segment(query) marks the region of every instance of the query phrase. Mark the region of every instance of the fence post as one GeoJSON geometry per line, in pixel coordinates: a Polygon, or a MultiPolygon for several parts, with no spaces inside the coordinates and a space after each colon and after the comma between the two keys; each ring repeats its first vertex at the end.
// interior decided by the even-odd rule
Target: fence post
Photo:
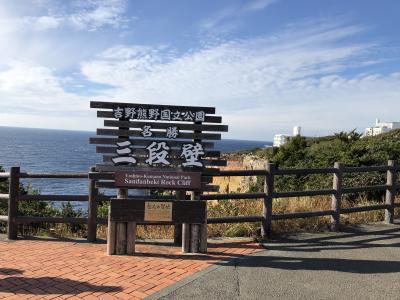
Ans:
{"type": "MultiPolygon", "coordinates": [[[[174,244],[178,246],[182,246],[182,230],[183,224],[176,224],[178,225],[174,225],[174,244]]],[[[179,200],[185,200],[186,198],[186,191],[184,190],[176,190],[176,199],[179,200]]]]}
{"type": "MultiPolygon", "coordinates": [[[[92,179],[89,178],[88,205],[88,228],[87,241],[90,242],[95,242],[97,237],[97,201],[96,197],[98,194],[98,190],[95,186],[95,184],[96,180],[92,179]]],[[[95,172],[96,168],[95,167],[91,167],[90,172],[95,172]]]]}
{"type": "Polygon", "coordinates": [[[385,210],[385,222],[388,224],[393,224],[394,214],[394,203],[397,187],[397,162],[394,160],[389,160],[388,162],[388,166],[391,167],[387,172],[387,186],[385,198],[385,204],[390,206],[385,210]]]}
{"type": "Polygon", "coordinates": [[[17,239],[17,228],[16,219],[18,212],[17,196],[19,195],[19,179],[20,167],[10,167],[9,187],[9,191],[8,210],[8,224],[7,235],[8,239],[13,240],[17,239]]]}
{"type": "Polygon", "coordinates": [[[264,193],[265,193],[263,201],[263,217],[261,231],[261,236],[264,238],[271,238],[271,231],[272,207],[274,187],[274,175],[276,167],[274,163],[267,163],[266,168],[266,172],[264,184],[264,193]]]}
{"type": "Polygon", "coordinates": [[[334,231],[338,231],[340,226],[340,215],[341,205],[342,191],[343,169],[343,164],[339,162],[335,162],[334,164],[335,172],[333,175],[333,188],[334,192],[332,196],[331,207],[332,211],[333,211],[331,219],[331,230],[334,231]]]}
{"type": "MultiPolygon", "coordinates": [[[[191,224],[190,229],[191,227],[190,240],[190,252],[193,253],[199,253],[200,251],[200,233],[201,235],[200,225],[198,224],[191,224]]],[[[195,200],[195,201],[199,200],[199,198],[200,194],[198,192],[194,191],[192,191],[191,194],[191,200],[195,200]]]]}

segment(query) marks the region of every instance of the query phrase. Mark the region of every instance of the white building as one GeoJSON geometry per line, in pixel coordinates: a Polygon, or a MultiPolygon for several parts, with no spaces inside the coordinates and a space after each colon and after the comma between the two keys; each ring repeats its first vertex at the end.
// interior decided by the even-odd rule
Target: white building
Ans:
{"type": "Polygon", "coordinates": [[[301,134],[301,126],[294,126],[293,129],[293,136],[300,136],[301,134]]]}
{"type": "Polygon", "coordinates": [[[394,129],[399,129],[400,127],[400,122],[380,122],[380,120],[378,119],[376,119],[375,126],[366,128],[364,132],[363,137],[368,136],[375,136],[384,133],[388,132],[394,129]]]}
{"type": "Polygon", "coordinates": [[[273,147],[279,147],[285,144],[287,141],[289,137],[289,135],[285,134],[276,134],[275,136],[274,134],[273,147]]]}
{"type": "MultiPolygon", "coordinates": [[[[288,140],[290,136],[291,135],[285,134],[276,134],[274,137],[273,143],[273,147],[279,147],[285,144],[288,140]]],[[[293,137],[296,136],[300,136],[301,134],[301,126],[294,126],[293,129],[293,137]]]]}

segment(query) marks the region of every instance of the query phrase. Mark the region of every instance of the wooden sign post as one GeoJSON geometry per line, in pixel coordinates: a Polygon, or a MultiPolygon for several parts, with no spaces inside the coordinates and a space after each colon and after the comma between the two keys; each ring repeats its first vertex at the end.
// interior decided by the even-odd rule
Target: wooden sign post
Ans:
{"type": "MultiPolygon", "coordinates": [[[[170,208],[170,214],[174,215],[175,207],[187,206],[187,210],[192,206],[186,200],[186,191],[193,191],[193,202],[202,203],[199,198],[202,192],[218,191],[218,186],[211,185],[212,175],[219,171],[218,166],[226,166],[226,161],[220,158],[220,152],[213,150],[214,145],[212,141],[221,139],[221,133],[228,130],[227,125],[220,125],[222,118],[215,115],[215,107],[206,107],[157,105],[130,103],[100,102],[92,101],[90,107],[98,109],[97,116],[104,119],[104,128],[97,129],[97,136],[90,139],[90,143],[98,145],[96,151],[103,154],[103,163],[96,165],[96,171],[105,176],[98,181],[96,186],[100,188],[118,188],[118,197],[111,202],[111,208],[109,213],[108,244],[107,250],[109,254],[130,254],[134,252],[136,222],[158,222],[184,227],[182,235],[182,248],[184,252],[206,252],[207,246],[206,216],[202,222],[194,222],[194,219],[166,219],[170,208]],[[129,198],[128,193],[129,189],[157,190],[161,192],[165,190],[171,190],[176,192],[176,197],[182,204],[178,205],[174,202],[167,202],[162,206],[163,199],[154,203],[145,203],[129,198]],[[144,211],[143,220],[136,217],[132,219],[128,210],[124,212],[125,216],[121,219],[114,218],[113,211],[116,201],[129,205],[144,204],[144,211]]],[[[196,207],[198,215],[206,215],[206,204],[196,207]]],[[[176,230],[177,238],[180,230],[176,230]]]]}

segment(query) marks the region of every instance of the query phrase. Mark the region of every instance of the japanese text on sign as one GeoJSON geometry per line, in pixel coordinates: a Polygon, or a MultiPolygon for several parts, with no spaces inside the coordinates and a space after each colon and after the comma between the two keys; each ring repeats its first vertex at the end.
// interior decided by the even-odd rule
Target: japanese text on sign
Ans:
{"type": "Polygon", "coordinates": [[[123,119],[130,120],[128,119],[147,120],[177,121],[200,122],[205,122],[205,111],[176,110],[153,108],[148,109],[141,107],[119,107],[119,106],[113,109],[113,114],[114,118],[119,119],[123,119]]]}
{"type": "MultiPolygon", "coordinates": [[[[147,157],[144,162],[149,166],[158,165],[164,165],[166,166],[171,164],[169,160],[170,154],[170,148],[167,143],[163,141],[158,142],[154,141],[145,148],[147,151],[147,157]]],[[[204,149],[201,143],[183,143],[182,146],[181,152],[179,157],[182,159],[182,166],[187,167],[203,167],[203,164],[201,160],[201,156],[205,154],[204,149]]],[[[133,165],[137,164],[137,159],[133,156],[131,147],[132,145],[131,141],[128,140],[126,141],[116,143],[118,147],[116,151],[118,156],[112,158],[112,162],[116,165],[121,164],[128,164],[133,165]]]]}
{"type": "Polygon", "coordinates": [[[172,202],[160,202],[146,201],[145,204],[145,208],[144,221],[172,221],[172,202]]]}

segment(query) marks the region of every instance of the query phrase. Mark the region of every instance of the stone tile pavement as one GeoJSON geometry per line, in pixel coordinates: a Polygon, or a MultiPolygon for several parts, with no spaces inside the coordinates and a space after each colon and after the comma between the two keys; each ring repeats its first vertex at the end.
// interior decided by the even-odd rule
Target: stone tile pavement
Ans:
{"type": "Polygon", "coordinates": [[[136,244],[137,256],[106,256],[106,243],[91,244],[80,241],[71,241],[22,239],[15,241],[0,241],[0,299],[142,299],[166,287],[215,263],[246,254],[250,254],[263,250],[260,246],[248,241],[213,242],[209,244],[209,253],[205,255],[181,254],[179,247],[149,244],[136,244]]]}

